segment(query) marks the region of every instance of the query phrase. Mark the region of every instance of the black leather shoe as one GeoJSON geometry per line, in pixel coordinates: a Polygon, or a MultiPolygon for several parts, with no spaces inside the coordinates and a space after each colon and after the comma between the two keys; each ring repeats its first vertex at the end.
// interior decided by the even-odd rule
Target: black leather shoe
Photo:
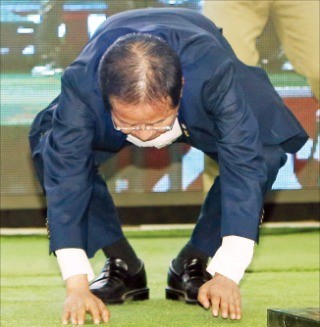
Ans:
{"type": "Polygon", "coordinates": [[[127,300],[145,300],[149,299],[149,288],[147,288],[147,283],[145,270],[143,262],[141,262],[141,267],[135,275],[129,275],[127,264],[122,260],[118,258],[108,258],[99,276],[91,283],[90,288],[91,292],[99,298],[105,303],[122,303],[127,300]]]}
{"type": "Polygon", "coordinates": [[[206,263],[197,258],[190,258],[186,260],[185,259],[183,271],[180,275],[174,269],[172,263],[169,268],[167,281],[168,285],[166,288],[166,299],[175,300],[183,300],[187,303],[192,304],[198,303],[197,297],[199,289],[203,284],[211,279],[210,274],[206,270],[206,263]]]}

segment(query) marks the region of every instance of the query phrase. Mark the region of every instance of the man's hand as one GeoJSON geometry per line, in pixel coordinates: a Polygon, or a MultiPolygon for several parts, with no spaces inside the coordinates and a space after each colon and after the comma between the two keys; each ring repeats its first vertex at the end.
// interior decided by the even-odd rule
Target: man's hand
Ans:
{"type": "Polygon", "coordinates": [[[62,320],[63,324],[68,324],[69,320],[75,325],[84,325],[86,312],[88,312],[91,314],[94,324],[99,324],[101,320],[105,323],[109,321],[110,314],[105,305],[102,301],[90,292],[88,280],[86,275],[77,275],[66,279],[67,296],[64,304],[63,315],[62,320]]]}
{"type": "Polygon", "coordinates": [[[240,291],[238,286],[235,282],[228,278],[220,274],[216,273],[212,279],[201,286],[198,296],[198,300],[207,310],[211,306],[213,316],[218,316],[220,310],[222,318],[241,319],[241,298],[240,291]]]}

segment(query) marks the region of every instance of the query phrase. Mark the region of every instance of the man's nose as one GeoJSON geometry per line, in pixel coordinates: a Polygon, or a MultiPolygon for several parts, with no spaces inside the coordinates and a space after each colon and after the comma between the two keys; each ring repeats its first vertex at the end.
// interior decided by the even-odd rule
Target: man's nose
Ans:
{"type": "Polygon", "coordinates": [[[133,135],[143,141],[146,141],[153,137],[155,135],[155,131],[153,130],[137,130],[139,131],[135,131],[134,135],[132,132],[133,135]]]}

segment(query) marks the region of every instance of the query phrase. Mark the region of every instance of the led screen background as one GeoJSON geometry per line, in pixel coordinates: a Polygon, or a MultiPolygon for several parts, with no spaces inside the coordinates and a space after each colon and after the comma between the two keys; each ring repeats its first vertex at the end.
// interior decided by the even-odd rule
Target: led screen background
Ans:
{"type": "MultiPolygon", "coordinates": [[[[32,167],[27,139],[28,130],[35,115],[46,106],[60,91],[60,79],[64,69],[72,62],[102,21],[114,13],[130,9],[149,7],[184,7],[201,12],[203,2],[194,0],[190,1],[131,1],[1,1],[1,165],[1,196],[20,195],[40,195],[41,191],[34,174],[32,167]]],[[[184,144],[176,144],[163,149],[140,149],[129,146],[101,167],[101,172],[107,181],[111,193],[203,192],[202,178],[204,166],[204,155],[199,151],[184,144]]],[[[309,133],[310,138],[305,147],[295,155],[289,155],[287,163],[281,170],[273,189],[317,189],[319,185],[318,169],[319,165],[319,123],[316,118],[319,113],[319,105],[313,97],[305,79],[294,72],[290,64],[282,53],[282,49],[275,36],[272,26],[268,25],[265,34],[257,41],[261,54],[261,66],[266,69],[278,92],[309,133]]]]}

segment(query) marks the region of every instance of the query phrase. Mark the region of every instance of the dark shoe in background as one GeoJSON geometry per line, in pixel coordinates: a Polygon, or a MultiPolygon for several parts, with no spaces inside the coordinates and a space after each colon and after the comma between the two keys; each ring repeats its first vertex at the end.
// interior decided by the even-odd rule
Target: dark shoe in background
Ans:
{"type": "Polygon", "coordinates": [[[169,268],[167,281],[168,285],[166,288],[166,299],[175,300],[183,300],[187,303],[194,304],[199,302],[197,300],[199,289],[203,284],[211,279],[211,275],[206,271],[206,267],[207,263],[202,261],[197,258],[190,258],[184,261],[183,271],[179,274],[174,270],[172,262],[169,268]]]}
{"type": "Polygon", "coordinates": [[[90,285],[91,292],[107,304],[118,303],[122,303],[127,300],[145,300],[149,299],[149,288],[147,288],[147,282],[145,270],[143,262],[141,260],[141,267],[137,273],[133,275],[128,274],[128,265],[122,260],[118,258],[108,258],[100,274],[90,285]]]}

